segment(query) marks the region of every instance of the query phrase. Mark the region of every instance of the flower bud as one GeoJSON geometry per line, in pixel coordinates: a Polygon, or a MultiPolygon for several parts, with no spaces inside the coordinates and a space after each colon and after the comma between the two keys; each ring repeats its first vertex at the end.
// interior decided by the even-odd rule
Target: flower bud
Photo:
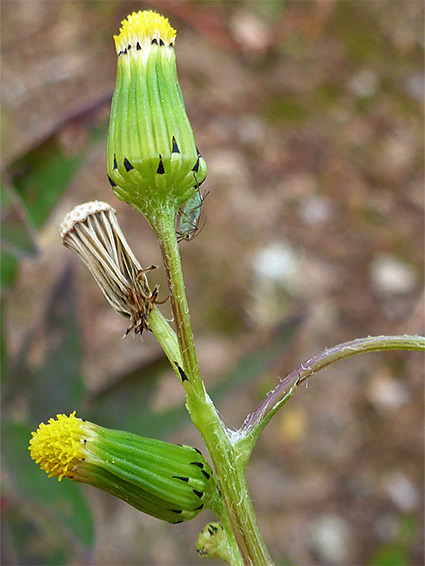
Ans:
{"type": "Polygon", "coordinates": [[[60,415],[50,419],[47,424],[41,423],[37,431],[32,433],[29,448],[33,460],[51,477],[56,476],[60,482],[64,477],[95,486],[125,501],[139,510],[157,518],[173,523],[178,523],[192,519],[203,509],[209,507],[218,496],[215,478],[209,465],[200,452],[192,447],[172,444],[158,440],[145,438],[131,433],[108,429],[76,417],[74,411],[70,416],[60,415]]]}
{"type": "Polygon", "coordinates": [[[196,146],[192,130],[185,109],[182,93],[178,82],[174,46],[176,32],[165,17],[151,11],[140,11],[130,15],[122,23],[119,35],[114,37],[118,57],[116,85],[112,101],[107,152],[107,169],[109,181],[117,197],[127,202],[147,216],[152,216],[159,207],[172,206],[175,210],[195,192],[207,175],[207,167],[196,146]]]}
{"type": "Polygon", "coordinates": [[[201,532],[198,538],[196,548],[198,553],[202,558],[215,559],[220,558],[231,564],[232,562],[232,554],[228,542],[226,533],[221,523],[211,522],[201,532]]]}
{"type": "Polygon", "coordinates": [[[152,270],[154,266],[143,269],[132,252],[118,224],[114,209],[105,202],[94,201],[76,206],[71,212],[66,215],[60,227],[60,232],[64,246],[74,250],[82,259],[92,274],[110,304],[117,313],[130,318],[131,322],[126,334],[132,331],[142,334],[144,329],[149,329],[147,318],[153,307],[158,295],[158,286],[152,292],[149,287],[145,272],[152,270]]]}

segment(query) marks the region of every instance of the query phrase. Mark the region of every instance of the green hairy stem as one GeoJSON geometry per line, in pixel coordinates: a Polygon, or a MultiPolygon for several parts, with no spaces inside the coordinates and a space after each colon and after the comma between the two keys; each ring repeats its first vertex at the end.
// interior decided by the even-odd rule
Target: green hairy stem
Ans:
{"type": "Polygon", "coordinates": [[[232,564],[261,565],[273,564],[260,531],[250,497],[245,475],[245,465],[241,466],[237,459],[239,455],[232,444],[225,428],[213,404],[204,387],[196,354],[185,289],[178,245],[175,230],[175,212],[166,210],[161,214],[149,219],[156,234],[162,253],[168,280],[170,298],[185,377],[182,382],[186,395],[186,404],[193,422],[200,432],[212,459],[222,496],[224,508],[219,517],[227,533],[233,556],[232,564]]]}

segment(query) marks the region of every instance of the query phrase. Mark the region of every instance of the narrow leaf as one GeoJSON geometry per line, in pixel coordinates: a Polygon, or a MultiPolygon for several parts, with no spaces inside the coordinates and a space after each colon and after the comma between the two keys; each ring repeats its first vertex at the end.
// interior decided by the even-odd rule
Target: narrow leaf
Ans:
{"type": "Polygon", "coordinates": [[[91,105],[66,118],[43,140],[25,154],[8,165],[6,171],[11,183],[19,194],[34,227],[40,228],[46,220],[55,205],[83,163],[91,143],[95,142],[100,138],[104,140],[106,133],[106,125],[97,126],[95,119],[99,112],[110,99],[109,94],[91,105]],[[69,139],[66,144],[63,139],[69,139]]]}
{"type": "Polygon", "coordinates": [[[1,195],[1,213],[2,231],[1,248],[18,258],[27,257],[32,258],[36,256],[38,252],[38,248],[34,231],[30,224],[27,216],[27,212],[20,198],[11,185],[3,184],[1,195]]]}
{"type": "Polygon", "coordinates": [[[81,373],[81,354],[80,331],[76,314],[77,310],[75,301],[74,278],[71,268],[66,268],[53,290],[47,309],[45,321],[45,328],[47,347],[44,360],[40,367],[31,378],[32,386],[30,401],[30,411],[32,422],[39,422],[60,412],[68,413],[78,407],[85,395],[85,385],[81,373]]]}
{"type": "Polygon", "coordinates": [[[67,156],[60,147],[57,142],[53,139],[40,146],[10,166],[9,170],[14,186],[25,204],[32,222],[36,228],[41,227],[65,189],[83,162],[83,155],[81,154],[67,156]]]}

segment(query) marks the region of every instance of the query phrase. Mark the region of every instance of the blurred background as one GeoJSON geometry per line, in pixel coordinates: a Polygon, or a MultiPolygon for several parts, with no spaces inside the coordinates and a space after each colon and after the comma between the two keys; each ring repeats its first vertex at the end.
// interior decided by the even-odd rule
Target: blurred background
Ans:
{"type": "MultiPolygon", "coordinates": [[[[204,448],[184,410],[182,390],[152,337],[121,339],[128,324],[112,311],[81,261],[61,245],[57,225],[74,205],[94,199],[106,200],[116,208],[121,227],[142,265],[161,264],[159,249],[147,221],[113,196],[106,178],[105,154],[109,106],[115,82],[116,58],[112,36],[118,32],[121,20],[134,10],[153,8],[164,14],[178,31],[176,49],[180,82],[198,145],[209,166],[204,230],[192,242],[180,244],[199,360],[209,389],[227,426],[237,428],[278,380],[323,348],[366,335],[423,333],[423,3],[419,1],[150,1],[17,1],[1,2],[3,207],[2,304],[3,401],[2,540],[3,564],[191,565],[200,563],[193,546],[199,532],[212,517],[205,512],[187,524],[172,526],[149,517],[93,488],[48,479],[29,458],[27,448],[30,432],[57,413],[77,410],[77,415],[100,424],[204,448]]],[[[249,465],[248,477],[262,532],[278,565],[423,565],[423,357],[415,353],[392,352],[355,358],[332,367],[303,386],[263,432],[249,465]]],[[[149,279],[166,294],[166,279],[161,266],[149,279]]],[[[169,304],[160,308],[169,317],[169,304]]]]}

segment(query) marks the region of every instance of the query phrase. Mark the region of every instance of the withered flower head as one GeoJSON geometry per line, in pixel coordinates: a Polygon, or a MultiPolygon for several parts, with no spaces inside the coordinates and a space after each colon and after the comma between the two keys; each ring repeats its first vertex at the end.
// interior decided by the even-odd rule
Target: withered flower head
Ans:
{"type": "Polygon", "coordinates": [[[66,215],[60,227],[60,233],[64,246],[73,250],[79,255],[90,271],[110,304],[117,313],[130,318],[131,322],[126,334],[132,331],[142,334],[144,329],[149,329],[147,318],[153,307],[158,295],[158,285],[151,291],[145,274],[155,267],[142,268],[130,248],[118,224],[115,211],[111,206],[104,202],[94,201],[76,206],[71,212],[66,215]]]}

